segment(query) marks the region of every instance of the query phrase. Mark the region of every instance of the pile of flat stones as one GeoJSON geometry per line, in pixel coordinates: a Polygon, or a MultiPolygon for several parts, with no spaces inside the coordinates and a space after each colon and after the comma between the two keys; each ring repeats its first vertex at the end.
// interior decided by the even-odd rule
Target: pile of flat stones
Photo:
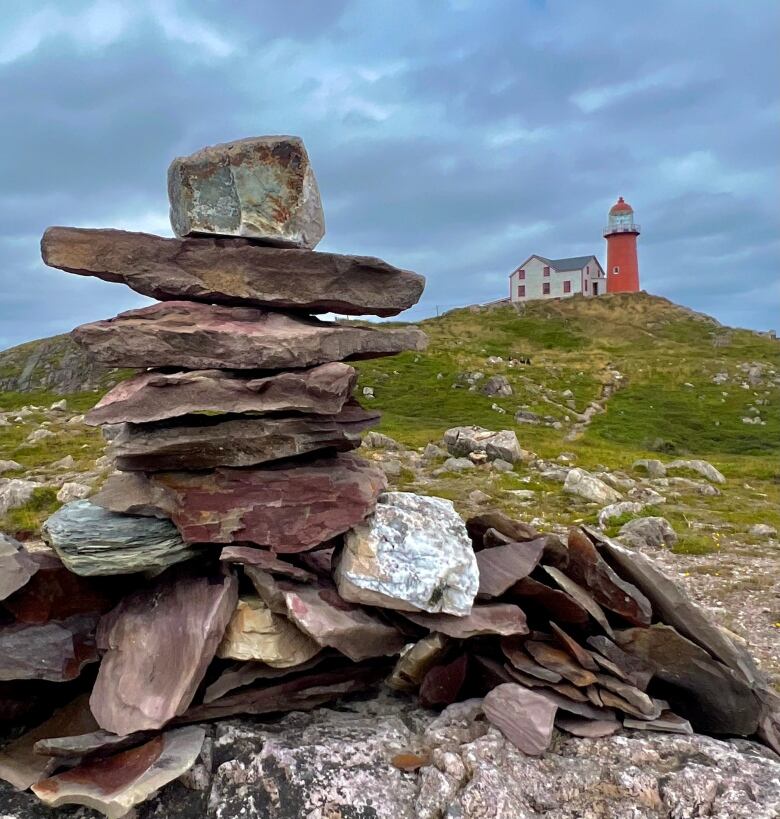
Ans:
{"type": "MultiPolygon", "coordinates": [[[[209,148],[173,162],[168,175],[174,239],[117,231],[50,227],[42,240],[44,261],[66,271],[122,283],[161,302],[77,328],[73,336],[104,365],[141,370],[110,391],[86,417],[103,428],[117,469],[96,496],[66,504],[43,525],[47,549],[33,550],[0,535],[0,722],[35,726],[0,750],[0,777],[53,807],[79,803],[119,819],[166,784],[205,765],[205,723],[228,717],[306,710],[383,684],[436,709],[468,698],[481,698],[480,712],[526,755],[544,754],[556,728],[580,737],[600,737],[628,729],[754,737],[778,748],[778,706],[746,650],[719,628],[647,559],[587,528],[572,527],[565,541],[493,510],[463,522],[449,500],[387,490],[384,473],[356,454],[361,432],[379,419],[353,399],[357,373],[346,361],[425,349],[420,330],[321,321],[313,314],[395,315],[419,300],[424,279],[376,259],[314,252],[324,230],[319,194],[303,143],[294,137],[261,137],[209,148]]],[[[393,762],[409,772],[430,763],[424,749],[411,749],[393,762]]]]}

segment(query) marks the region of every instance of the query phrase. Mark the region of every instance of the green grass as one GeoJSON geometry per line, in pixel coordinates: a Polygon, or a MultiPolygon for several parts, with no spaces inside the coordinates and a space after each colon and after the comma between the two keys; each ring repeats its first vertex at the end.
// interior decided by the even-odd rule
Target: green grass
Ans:
{"type": "Polygon", "coordinates": [[[39,531],[40,525],[54,512],[59,508],[60,504],[56,497],[57,490],[51,487],[43,487],[34,489],[30,500],[22,506],[10,510],[0,521],[0,531],[7,532],[16,535],[23,533],[33,533],[39,531]]]}

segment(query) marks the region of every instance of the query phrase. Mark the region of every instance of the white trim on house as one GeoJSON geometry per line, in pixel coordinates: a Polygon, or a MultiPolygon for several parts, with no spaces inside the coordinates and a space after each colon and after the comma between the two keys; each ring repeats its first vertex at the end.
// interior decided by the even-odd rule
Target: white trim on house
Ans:
{"type": "Polygon", "coordinates": [[[556,260],[532,254],[509,275],[510,285],[509,301],[520,302],[540,299],[563,298],[580,294],[585,296],[602,295],[606,292],[606,275],[595,255],[556,260]]]}

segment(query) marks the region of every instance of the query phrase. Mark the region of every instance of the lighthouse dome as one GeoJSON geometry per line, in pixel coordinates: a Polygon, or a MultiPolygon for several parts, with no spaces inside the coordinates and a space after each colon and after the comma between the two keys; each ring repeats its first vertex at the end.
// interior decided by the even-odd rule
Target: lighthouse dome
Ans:
{"type": "Polygon", "coordinates": [[[610,214],[625,213],[633,213],[633,208],[629,204],[625,202],[622,196],[620,196],[616,204],[611,208],[609,212],[610,214]]]}

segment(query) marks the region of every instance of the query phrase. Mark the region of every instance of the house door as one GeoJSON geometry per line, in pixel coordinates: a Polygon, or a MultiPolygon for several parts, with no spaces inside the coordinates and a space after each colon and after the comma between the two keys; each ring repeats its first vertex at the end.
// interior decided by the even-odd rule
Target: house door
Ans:
{"type": "Polygon", "coordinates": [[[593,289],[592,291],[594,296],[598,296],[599,292],[598,285],[599,287],[599,285],[598,281],[593,281],[592,284],[593,289]]]}

